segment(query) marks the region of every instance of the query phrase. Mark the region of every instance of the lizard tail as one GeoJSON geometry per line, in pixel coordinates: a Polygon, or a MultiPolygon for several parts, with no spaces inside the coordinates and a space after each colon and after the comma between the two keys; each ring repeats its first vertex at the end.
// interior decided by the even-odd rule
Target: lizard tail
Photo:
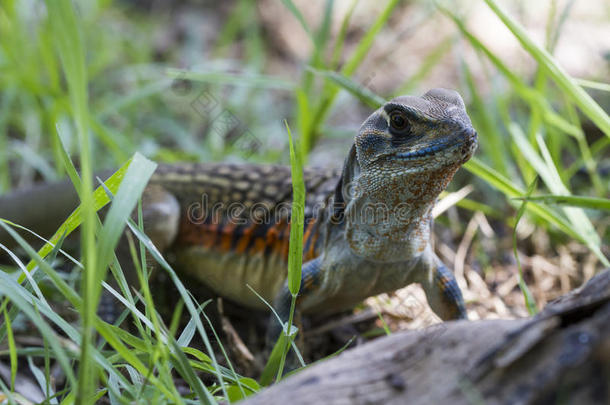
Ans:
{"type": "MultiPolygon", "coordinates": [[[[64,181],[58,183],[37,185],[31,188],[17,191],[5,196],[0,196],[0,218],[5,219],[25,227],[48,239],[79,204],[78,194],[70,181],[64,181]]],[[[17,245],[16,241],[0,226],[0,243],[9,249],[17,245]]],[[[19,234],[29,241],[34,241],[34,248],[41,246],[42,242],[26,231],[14,227],[19,234]]],[[[4,253],[0,249],[0,256],[4,253]]]]}

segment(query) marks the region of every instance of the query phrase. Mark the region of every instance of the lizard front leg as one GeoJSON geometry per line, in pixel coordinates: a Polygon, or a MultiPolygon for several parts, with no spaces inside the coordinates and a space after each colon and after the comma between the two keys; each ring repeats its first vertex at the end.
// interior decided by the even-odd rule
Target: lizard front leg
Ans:
{"type": "MultiPolygon", "coordinates": [[[[298,319],[300,314],[299,304],[305,299],[310,296],[319,289],[322,277],[321,262],[321,258],[319,257],[305,263],[302,268],[301,282],[296,304],[294,319],[298,319]]],[[[274,301],[274,307],[282,322],[281,324],[273,315],[270,320],[267,335],[267,346],[271,348],[282,331],[282,327],[289,319],[292,296],[286,281],[277,295],[274,301]]]]}
{"type": "Polygon", "coordinates": [[[452,272],[432,253],[432,260],[424,262],[427,268],[426,271],[420,272],[423,276],[418,280],[424,289],[429,304],[433,311],[443,320],[467,319],[467,315],[464,302],[461,291],[452,272]]]}

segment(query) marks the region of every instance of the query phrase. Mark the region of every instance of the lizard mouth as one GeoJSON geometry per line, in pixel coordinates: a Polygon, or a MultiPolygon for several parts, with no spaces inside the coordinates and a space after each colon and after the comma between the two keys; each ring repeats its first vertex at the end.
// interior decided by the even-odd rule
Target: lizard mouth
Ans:
{"type": "Polygon", "coordinates": [[[468,131],[452,139],[424,145],[415,150],[401,152],[394,154],[393,158],[397,160],[410,162],[421,161],[432,161],[441,165],[446,165],[461,164],[470,159],[476,149],[477,143],[477,135],[475,131],[468,131]]]}

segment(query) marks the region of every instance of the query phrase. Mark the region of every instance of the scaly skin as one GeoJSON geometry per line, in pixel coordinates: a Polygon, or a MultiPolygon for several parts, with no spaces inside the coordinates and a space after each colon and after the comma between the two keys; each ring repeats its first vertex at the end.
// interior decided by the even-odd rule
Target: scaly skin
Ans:
{"type": "MultiPolygon", "coordinates": [[[[430,246],[431,212],[438,195],[448,184],[459,167],[471,157],[477,145],[477,136],[466,113],[462,98],[453,91],[435,89],[420,97],[399,97],[385,104],[365,121],[345,162],[342,176],[333,199],[332,210],[320,231],[324,238],[319,256],[304,265],[305,280],[302,284],[298,307],[305,312],[332,312],[351,307],[366,297],[383,292],[391,291],[414,282],[421,283],[433,310],[444,320],[466,318],[463,300],[452,273],[440,262],[430,246]]],[[[290,295],[285,285],[275,301],[285,319],[290,295]]]]}
{"type": "MultiPolygon", "coordinates": [[[[370,295],[391,291],[415,282],[421,283],[433,310],[443,319],[465,318],[466,314],[461,294],[451,273],[435,255],[430,245],[431,211],[439,194],[448,184],[459,167],[471,157],[477,145],[477,138],[459,94],[449,90],[435,89],[420,97],[405,96],[394,99],[372,114],[361,127],[342,170],[306,169],[304,173],[307,194],[303,263],[303,279],[297,308],[304,313],[332,313],[351,307],[370,295]]],[[[285,281],[288,249],[289,217],[292,194],[289,168],[279,166],[221,164],[160,165],[145,192],[143,201],[146,232],[179,272],[189,273],[221,295],[248,307],[264,308],[264,304],[247,288],[246,283],[269,301],[274,301],[282,317],[287,317],[290,297],[285,281]]],[[[0,199],[0,218],[5,211],[22,220],[24,214],[18,212],[19,197],[0,199]]],[[[0,243],[6,240],[0,232],[0,243]]]]}
{"type": "MultiPolygon", "coordinates": [[[[286,279],[292,191],[290,169],[284,166],[219,163],[176,166],[160,166],[151,180],[152,186],[147,191],[146,200],[156,199],[155,207],[147,204],[147,216],[154,219],[151,223],[158,224],[161,212],[172,213],[170,218],[158,227],[158,232],[147,231],[157,246],[161,246],[176,269],[201,281],[221,296],[251,308],[266,309],[265,304],[246,286],[249,285],[267,301],[272,302],[286,279]]],[[[304,173],[307,194],[306,209],[307,225],[304,236],[304,262],[320,255],[320,236],[315,212],[334,191],[340,170],[306,169],[304,173]]]]}

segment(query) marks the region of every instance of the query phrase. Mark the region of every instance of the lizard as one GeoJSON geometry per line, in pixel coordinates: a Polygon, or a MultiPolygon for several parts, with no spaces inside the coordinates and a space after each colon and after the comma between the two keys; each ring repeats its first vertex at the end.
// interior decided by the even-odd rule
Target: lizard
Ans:
{"type": "MultiPolygon", "coordinates": [[[[341,169],[305,168],[303,173],[306,191],[302,278],[297,304],[300,313],[330,314],[351,308],[369,296],[392,291],[412,283],[421,283],[430,307],[443,320],[467,318],[463,297],[452,273],[438,258],[431,245],[432,209],[439,195],[447,186],[460,166],[472,157],[479,141],[460,95],[452,90],[432,89],[420,97],[403,96],[392,99],[370,115],[360,127],[341,169]]],[[[248,289],[248,284],[268,302],[273,302],[284,321],[288,316],[291,296],[286,281],[292,193],[290,168],[286,166],[220,163],[186,163],[172,165],[160,164],[145,189],[142,199],[145,232],[179,272],[192,276],[220,295],[249,308],[264,309],[266,305],[248,289]]],[[[65,183],[62,189],[50,184],[0,198],[0,217],[31,227],[52,232],[78,203],[76,193],[65,183]],[[36,205],[45,200],[45,212],[36,205]]],[[[0,233],[0,243],[10,245],[7,234],[0,233]]]]}

